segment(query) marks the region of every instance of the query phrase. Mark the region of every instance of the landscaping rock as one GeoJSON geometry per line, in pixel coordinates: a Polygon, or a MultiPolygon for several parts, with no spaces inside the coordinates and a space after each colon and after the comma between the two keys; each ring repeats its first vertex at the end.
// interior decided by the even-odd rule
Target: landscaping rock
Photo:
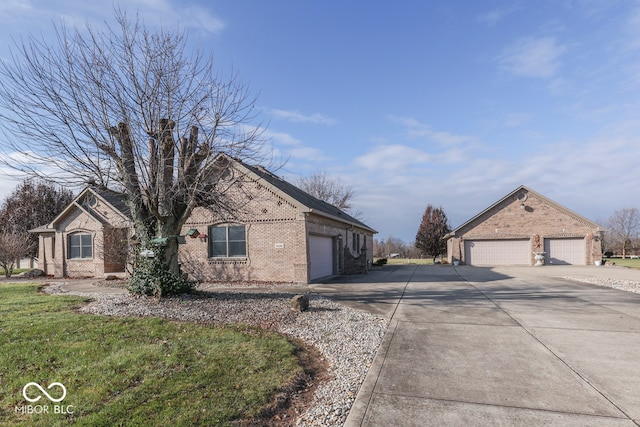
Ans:
{"type": "Polygon", "coordinates": [[[303,312],[308,310],[309,308],[309,298],[304,295],[295,295],[291,300],[291,310],[297,312],[303,312]]]}

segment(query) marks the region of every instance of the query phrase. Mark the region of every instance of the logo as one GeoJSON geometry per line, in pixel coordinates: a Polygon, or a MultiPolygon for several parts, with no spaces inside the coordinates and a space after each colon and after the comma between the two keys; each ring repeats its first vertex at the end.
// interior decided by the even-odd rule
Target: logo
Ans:
{"type": "MultiPolygon", "coordinates": [[[[37,402],[44,396],[50,401],[54,403],[58,403],[64,400],[67,394],[66,386],[59,382],[53,382],[46,389],[36,382],[29,382],[22,388],[22,396],[29,402],[33,403],[37,402]],[[34,394],[38,392],[37,396],[34,394]]],[[[36,405],[29,405],[15,406],[14,411],[19,414],[25,415],[40,414],[63,414],[65,415],[74,413],[73,405],[57,405],[38,404],[36,405]]]]}
{"type": "Polygon", "coordinates": [[[42,395],[38,395],[38,396],[34,398],[30,398],[27,394],[27,390],[31,387],[35,387],[51,401],[56,403],[62,401],[66,396],[67,391],[65,386],[59,382],[54,382],[49,385],[47,389],[57,386],[62,389],[62,393],[61,397],[57,398],[52,397],[42,386],[34,382],[30,382],[24,386],[22,394],[24,398],[28,401],[33,403],[39,401],[42,397],[42,395]]]}

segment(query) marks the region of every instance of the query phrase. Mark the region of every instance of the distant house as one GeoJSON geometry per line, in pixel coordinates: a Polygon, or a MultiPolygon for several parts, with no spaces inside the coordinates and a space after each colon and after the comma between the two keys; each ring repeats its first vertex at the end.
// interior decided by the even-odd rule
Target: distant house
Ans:
{"type": "MultiPolygon", "coordinates": [[[[335,207],[313,197],[261,167],[252,166],[225,156],[233,165],[223,177],[229,189],[226,194],[238,209],[225,213],[198,207],[184,226],[180,238],[179,255],[182,271],[194,279],[202,281],[268,281],[305,283],[331,275],[362,273],[367,271],[372,261],[374,229],[335,207]]],[[[39,265],[46,273],[57,277],[70,276],[104,277],[109,274],[126,275],[126,249],[133,232],[130,214],[122,194],[104,188],[86,187],[72,203],[49,224],[31,231],[39,234],[39,265]]]]}
{"type": "Polygon", "coordinates": [[[452,231],[447,237],[447,250],[449,262],[457,261],[469,265],[535,265],[534,252],[544,252],[545,264],[557,265],[562,264],[584,265],[591,264],[602,258],[601,241],[603,230],[595,223],[538,193],[524,186],[520,186],[452,231]]]}

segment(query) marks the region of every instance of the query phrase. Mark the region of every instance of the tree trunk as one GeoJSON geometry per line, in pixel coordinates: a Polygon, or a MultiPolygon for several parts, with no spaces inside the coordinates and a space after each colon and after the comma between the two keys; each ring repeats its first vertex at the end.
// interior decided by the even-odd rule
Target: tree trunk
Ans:
{"type": "Polygon", "coordinates": [[[182,224],[166,218],[164,222],[158,223],[159,237],[167,238],[166,246],[164,246],[164,260],[168,270],[176,276],[180,276],[181,274],[178,255],[178,236],[180,235],[182,224]]]}

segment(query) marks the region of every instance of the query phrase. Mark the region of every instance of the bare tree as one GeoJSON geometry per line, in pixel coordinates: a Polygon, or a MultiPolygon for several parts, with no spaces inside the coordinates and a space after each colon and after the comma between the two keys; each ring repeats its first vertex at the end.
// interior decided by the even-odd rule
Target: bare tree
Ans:
{"type": "Polygon", "coordinates": [[[374,239],[374,256],[378,258],[386,258],[392,255],[398,256],[402,258],[410,258],[417,257],[417,254],[412,244],[408,244],[401,239],[389,235],[386,239],[379,239],[381,240],[374,239]]]}
{"type": "Polygon", "coordinates": [[[342,182],[336,178],[328,177],[325,172],[316,172],[307,177],[302,177],[298,179],[296,183],[298,187],[309,194],[334,206],[342,210],[348,211],[353,208],[351,202],[354,196],[354,192],[352,187],[342,182]]]}
{"type": "Polygon", "coordinates": [[[633,240],[637,239],[640,232],[640,211],[636,208],[626,208],[614,212],[609,219],[608,224],[609,229],[612,240],[618,244],[621,250],[623,259],[626,258],[626,252],[629,247],[631,247],[633,240]]]}
{"type": "Polygon", "coordinates": [[[163,256],[168,270],[178,275],[177,238],[182,226],[196,207],[224,208],[224,190],[218,179],[229,163],[217,162],[219,152],[252,163],[262,162],[267,157],[260,125],[253,126],[255,100],[234,73],[227,80],[215,73],[212,55],[186,54],[187,38],[184,32],[162,30],[152,31],[136,19],[131,21],[123,11],[115,10],[116,26],[101,31],[91,27],[70,29],[64,25],[55,26],[57,38],[53,42],[32,38],[16,46],[11,59],[0,66],[0,115],[7,139],[4,156],[5,164],[32,175],[54,177],[60,182],[80,183],[88,180],[125,192],[138,239],[144,246],[156,237],[167,238],[163,256]]]}
{"type": "Polygon", "coordinates": [[[429,204],[426,208],[416,236],[415,245],[418,250],[423,254],[433,256],[434,263],[437,257],[446,251],[446,241],[442,238],[451,231],[446,215],[442,207],[436,208],[429,204]]]}
{"type": "Polygon", "coordinates": [[[30,255],[35,245],[29,238],[28,233],[15,231],[0,231],[0,265],[3,269],[6,277],[11,277],[15,266],[15,262],[26,256],[30,255]]]}

